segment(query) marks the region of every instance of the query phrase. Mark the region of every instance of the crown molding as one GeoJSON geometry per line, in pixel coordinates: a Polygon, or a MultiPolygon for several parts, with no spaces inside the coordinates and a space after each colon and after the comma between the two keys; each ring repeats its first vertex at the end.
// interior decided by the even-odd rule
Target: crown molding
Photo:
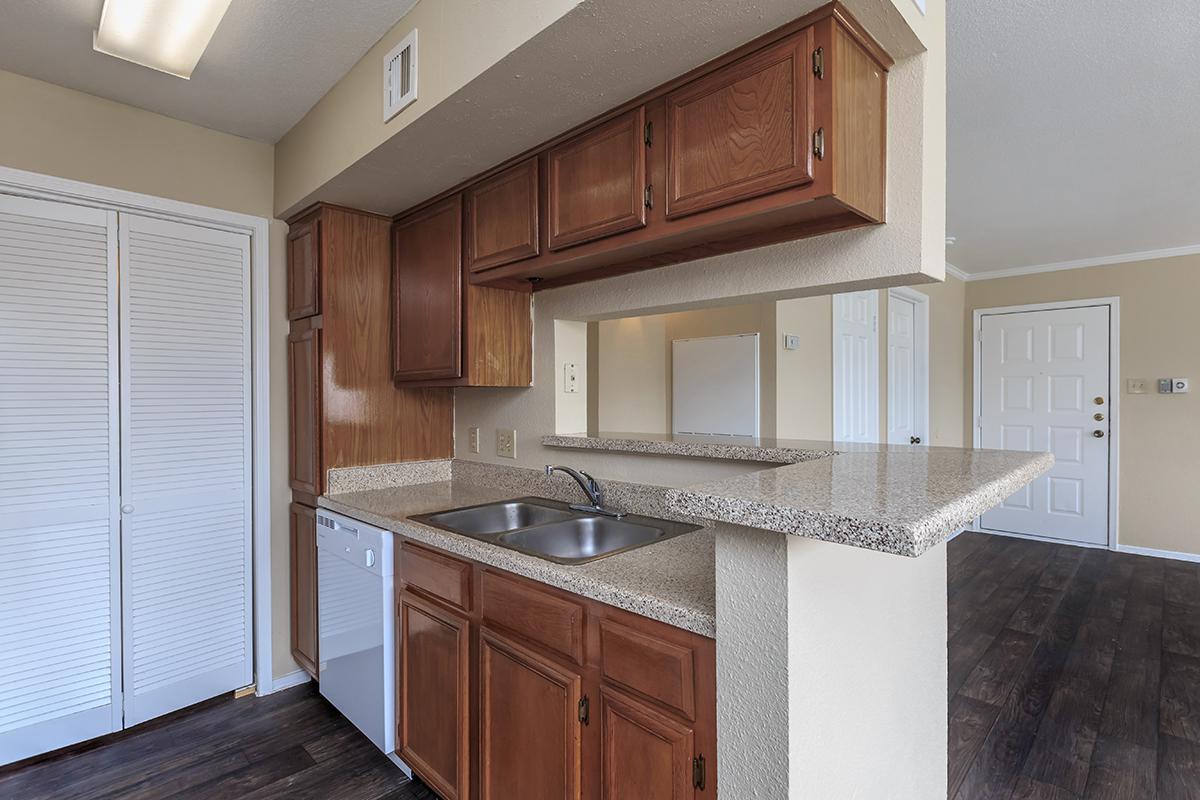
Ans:
{"type": "Polygon", "coordinates": [[[1200,254],[1200,244],[1120,254],[1006,269],[967,273],[947,263],[946,272],[967,281],[988,280],[1049,272],[1163,259],[1181,256],[1200,254]]]}

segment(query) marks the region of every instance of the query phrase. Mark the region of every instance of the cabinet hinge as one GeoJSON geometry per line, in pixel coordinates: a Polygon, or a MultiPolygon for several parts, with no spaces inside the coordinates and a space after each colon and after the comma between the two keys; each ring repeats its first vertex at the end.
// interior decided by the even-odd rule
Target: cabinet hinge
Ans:
{"type": "Polygon", "coordinates": [[[813,69],[814,75],[819,79],[824,79],[824,54],[823,47],[819,47],[812,53],[813,69]]]}
{"type": "Polygon", "coordinates": [[[644,204],[646,208],[651,209],[653,208],[653,185],[651,184],[646,186],[644,193],[644,204]]]}
{"type": "Polygon", "coordinates": [[[693,783],[694,787],[703,790],[706,782],[706,763],[703,755],[698,755],[693,760],[693,783]]]}
{"type": "Polygon", "coordinates": [[[652,121],[646,121],[644,128],[644,142],[646,147],[652,147],[653,129],[653,125],[652,121]]]}
{"type": "Polygon", "coordinates": [[[584,695],[579,701],[578,708],[578,718],[581,723],[585,725],[589,724],[590,710],[590,704],[588,696],[584,695]]]}
{"type": "Polygon", "coordinates": [[[813,134],[813,155],[819,160],[823,160],[825,153],[825,136],[823,127],[819,127],[813,134]]]}

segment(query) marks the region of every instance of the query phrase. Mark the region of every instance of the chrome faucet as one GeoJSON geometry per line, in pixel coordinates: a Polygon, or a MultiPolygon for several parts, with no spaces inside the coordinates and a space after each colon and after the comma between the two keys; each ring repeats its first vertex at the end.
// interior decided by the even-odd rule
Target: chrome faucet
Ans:
{"type": "Polygon", "coordinates": [[[624,513],[610,510],[604,507],[604,489],[597,480],[586,472],[579,471],[569,467],[546,464],[545,469],[546,476],[552,476],[555,471],[560,471],[570,476],[577,482],[588,498],[589,504],[573,504],[569,506],[573,510],[619,518],[623,517],[624,513]]]}

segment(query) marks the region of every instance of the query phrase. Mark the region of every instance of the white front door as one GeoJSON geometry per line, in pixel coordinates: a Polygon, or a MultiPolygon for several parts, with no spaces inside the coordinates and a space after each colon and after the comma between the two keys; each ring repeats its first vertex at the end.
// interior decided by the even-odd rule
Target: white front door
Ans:
{"type": "Polygon", "coordinates": [[[889,290],[888,304],[887,417],[889,444],[928,444],[928,333],[928,298],[914,290],[889,290]]]}
{"type": "Polygon", "coordinates": [[[981,447],[1052,452],[1056,460],[1053,469],[982,516],[983,529],[1026,534],[1103,546],[1109,539],[1110,306],[1092,306],[1011,313],[986,314],[981,317],[979,421],[981,447]]]}
{"type": "Polygon", "coordinates": [[[878,290],[833,295],[834,429],[834,440],[852,442],[879,442],[878,295],[878,290]]]}

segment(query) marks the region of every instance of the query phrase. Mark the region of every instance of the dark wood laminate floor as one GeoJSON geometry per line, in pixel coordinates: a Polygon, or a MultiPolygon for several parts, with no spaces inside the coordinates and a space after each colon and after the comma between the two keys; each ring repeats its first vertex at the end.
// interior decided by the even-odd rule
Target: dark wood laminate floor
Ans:
{"type": "Polygon", "coordinates": [[[1200,799],[1200,564],[1195,564],[966,532],[949,543],[949,797],[955,800],[1192,800],[1200,799]]]}
{"type": "Polygon", "coordinates": [[[64,754],[8,772],[0,772],[0,797],[4,800],[160,800],[276,800],[438,800],[421,782],[411,782],[317,692],[313,683],[264,697],[222,701],[137,729],[91,749],[64,754]]]}

